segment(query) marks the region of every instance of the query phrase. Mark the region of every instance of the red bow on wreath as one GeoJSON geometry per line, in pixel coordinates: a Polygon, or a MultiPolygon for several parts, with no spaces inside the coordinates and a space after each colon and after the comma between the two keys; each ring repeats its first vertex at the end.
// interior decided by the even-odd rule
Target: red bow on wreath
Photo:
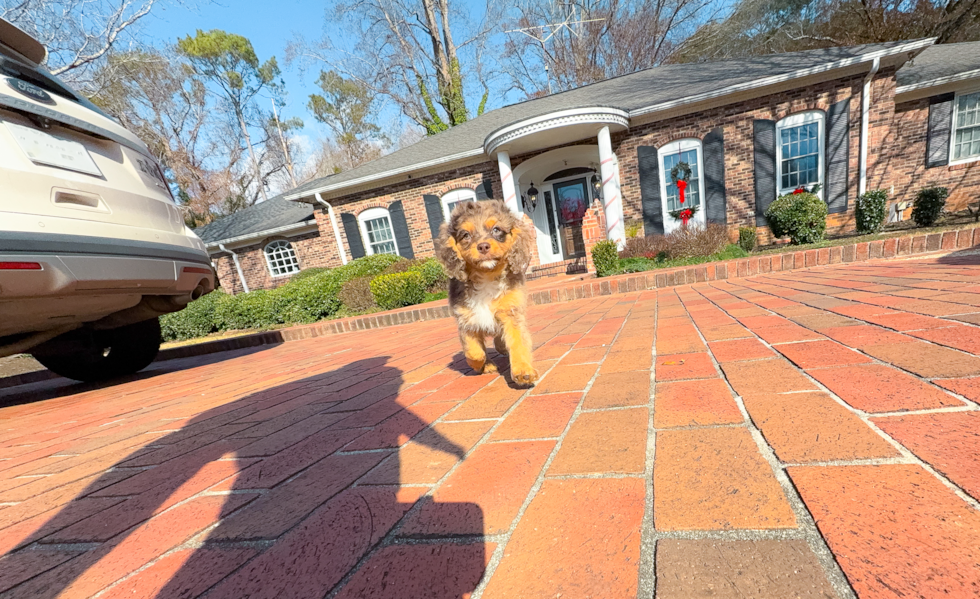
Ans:
{"type": "Polygon", "coordinates": [[[679,193],[679,200],[680,204],[685,204],[685,190],[688,184],[688,182],[682,179],[678,179],[676,183],[679,193]]]}
{"type": "MultiPolygon", "coordinates": [[[[693,211],[690,209],[684,209],[678,214],[682,222],[682,227],[686,228],[689,220],[693,217],[693,211]]],[[[681,202],[683,202],[683,188],[679,186],[681,190],[681,202]]]]}

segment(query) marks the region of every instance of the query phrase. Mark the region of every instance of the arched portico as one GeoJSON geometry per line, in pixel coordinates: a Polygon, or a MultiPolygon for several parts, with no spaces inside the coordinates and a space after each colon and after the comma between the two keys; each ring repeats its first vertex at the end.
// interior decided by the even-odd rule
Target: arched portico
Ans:
{"type": "Polygon", "coordinates": [[[588,107],[555,112],[517,122],[497,130],[487,136],[484,146],[486,153],[497,156],[505,200],[512,210],[525,212],[532,218],[538,233],[539,262],[547,264],[570,258],[583,257],[588,248],[584,247],[581,229],[582,215],[594,199],[601,199],[606,223],[605,238],[615,240],[621,247],[625,240],[625,229],[619,183],[618,162],[611,145],[611,132],[628,129],[628,115],[621,110],[605,107],[588,107]],[[596,144],[568,146],[549,151],[520,163],[516,169],[511,168],[511,156],[589,139],[596,139],[596,144]],[[522,200],[533,182],[539,192],[537,204],[530,211],[522,200]]]}

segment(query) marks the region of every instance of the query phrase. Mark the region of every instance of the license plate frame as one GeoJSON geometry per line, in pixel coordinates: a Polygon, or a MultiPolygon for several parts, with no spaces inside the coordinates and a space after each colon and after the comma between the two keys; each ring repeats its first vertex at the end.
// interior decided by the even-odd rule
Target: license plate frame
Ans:
{"type": "Polygon", "coordinates": [[[34,164],[58,168],[81,173],[98,177],[104,177],[102,173],[83,144],[70,140],[63,139],[44,131],[10,122],[4,120],[4,124],[21,149],[34,164]]]}

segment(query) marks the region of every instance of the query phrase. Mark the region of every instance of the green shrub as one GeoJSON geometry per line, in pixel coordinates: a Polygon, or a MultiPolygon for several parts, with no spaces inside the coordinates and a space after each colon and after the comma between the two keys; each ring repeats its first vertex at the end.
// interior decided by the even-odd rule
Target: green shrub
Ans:
{"type": "Polygon", "coordinates": [[[747,252],[751,252],[755,248],[757,241],[757,233],[755,227],[744,226],[739,228],[739,233],[738,246],[747,252]]]}
{"type": "Polygon", "coordinates": [[[949,194],[949,190],[945,187],[934,186],[923,189],[919,191],[913,204],[913,208],[911,216],[914,222],[919,226],[931,226],[937,221],[945,206],[946,200],[949,194]]]}
{"type": "Polygon", "coordinates": [[[174,341],[202,337],[225,328],[224,322],[220,319],[217,312],[218,304],[229,300],[232,297],[220,291],[214,291],[192,302],[181,311],[163,315],[160,318],[162,337],[163,341],[174,341]]]}
{"type": "Polygon", "coordinates": [[[871,234],[880,232],[884,225],[886,215],[887,199],[887,193],[883,190],[878,189],[867,191],[858,198],[855,207],[856,230],[861,233],[871,234]]]}
{"type": "Polygon", "coordinates": [[[629,219],[625,221],[625,232],[627,239],[638,238],[643,230],[643,221],[640,219],[629,219]]]}
{"type": "Polygon", "coordinates": [[[217,316],[225,325],[227,329],[242,329],[266,327],[282,323],[280,319],[280,312],[277,308],[277,290],[257,290],[247,293],[243,293],[232,297],[217,305],[217,316]]]}
{"type": "Polygon", "coordinates": [[[591,253],[598,277],[607,276],[617,271],[619,267],[619,261],[618,250],[615,242],[610,240],[604,240],[599,242],[592,248],[591,253]]]}
{"type": "Polygon", "coordinates": [[[290,282],[298,281],[306,278],[312,276],[318,275],[331,269],[323,267],[310,267],[302,270],[298,273],[294,275],[290,278],[290,282]]]}
{"type": "Polygon", "coordinates": [[[788,194],[780,197],[771,203],[765,213],[766,220],[774,236],[778,237],[789,236],[792,243],[797,245],[817,242],[823,238],[826,227],[827,206],[821,199],[812,193],[803,192],[788,194]]]}
{"type": "Polygon", "coordinates": [[[363,276],[375,276],[380,274],[394,263],[404,260],[406,260],[394,254],[377,254],[356,259],[343,266],[333,269],[333,271],[340,271],[339,274],[344,281],[363,276]]]}
{"type": "Polygon", "coordinates": [[[331,316],[342,306],[338,295],[347,279],[343,277],[347,272],[340,267],[293,282],[274,290],[279,320],[284,323],[311,323],[331,316]]]}
{"type": "Polygon", "coordinates": [[[362,312],[377,307],[373,294],[372,295],[370,284],[374,277],[369,276],[353,278],[344,283],[338,295],[339,299],[345,308],[352,312],[362,312]]]}
{"type": "Polygon", "coordinates": [[[433,292],[447,290],[449,277],[441,263],[436,258],[429,258],[415,262],[417,263],[410,269],[420,273],[424,279],[427,290],[433,292]]]}
{"type": "Polygon", "coordinates": [[[370,283],[371,292],[378,306],[386,310],[420,303],[424,300],[426,291],[425,279],[419,272],[413,271],[381,275],[374,278],[370,283]]]}

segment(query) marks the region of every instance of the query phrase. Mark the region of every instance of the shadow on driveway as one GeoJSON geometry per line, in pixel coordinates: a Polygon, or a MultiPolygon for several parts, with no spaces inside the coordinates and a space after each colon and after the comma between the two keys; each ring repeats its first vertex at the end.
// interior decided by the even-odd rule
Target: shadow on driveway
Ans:
{"type": "MultiPolygon", "coordinates": [[[[431,428],[418,435],[428,424],[396,401],[403,374],[383,357],[354,362],[339,369],[271,388],[203,412],[180,428],[119,460],[1,560],[38,559],[48,550],[85,550],[61,564],[10,587],[1,597],[89,597],[115,581],[165,554],[155,565],[116,586],[108,596],[195,597],[209,590],[208,598],[322,597],[345,583],[338,596],[458,598],[474,590],[482,578],[486,562],[482,508],[470,503],[437,504],[422,496],[429,487],[401,486],[398,440],[406,438],[462,459],[464,450],[431,428]],[[442,541],[427,538],[424,526],[409,536],[391,535],[397,523],[420,501],[415,513],[424,509],[426,522],[441,531],[442,541]],[[357,438],[357,447],[391,447],[345,452],[340,450],[357,438]]],[[[79,385],[61,389],[61,394],[78,392],[79,385]]]]}

